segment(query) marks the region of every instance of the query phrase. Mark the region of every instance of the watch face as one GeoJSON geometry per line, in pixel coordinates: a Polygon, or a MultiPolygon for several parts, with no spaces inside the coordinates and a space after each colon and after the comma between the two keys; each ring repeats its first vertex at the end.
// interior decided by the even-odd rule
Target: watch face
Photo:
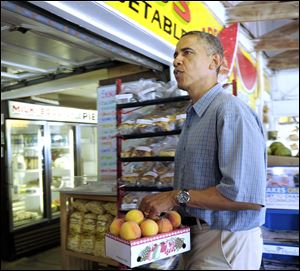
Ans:
{"type": "Polygon", "coordinates": [[[190,197],[189,193],[185,191],[181,191],[178,195],[177,199],[179,203],[187,203],[189,201],[190,197]]]}

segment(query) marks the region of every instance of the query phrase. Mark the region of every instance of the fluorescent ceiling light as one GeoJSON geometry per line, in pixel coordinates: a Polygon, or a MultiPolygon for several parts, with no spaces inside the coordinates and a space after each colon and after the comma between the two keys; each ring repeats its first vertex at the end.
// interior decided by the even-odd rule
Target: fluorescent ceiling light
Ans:
{"type": "Polygon", "coordinates": [[[19,80],[25,79],[30,77],[34,77],[38,75],[36,74],[28,73],[17,75],[19,74],[14,74],[5,72],[1,72],[1,77],[3,77],[19,80]]]}
{"type": "Polygon", "coordinates": [[[50,71],[43,69],[42,69],[35,67],[25,65],[13,62],[2,60],[1,61],[1,65],[5,65],[13,67],[18,68],[25,70],[28,70],[32,72],[47,73],[50,71]]]}
{"type": "Polygon", "coordinates": [[[35,96],[31,96],[30,98],[35,101],[37,101],[50,104],[56,105],[60,105],[59,101],[56,100],[52,100],[48,99],[35,96]]]}

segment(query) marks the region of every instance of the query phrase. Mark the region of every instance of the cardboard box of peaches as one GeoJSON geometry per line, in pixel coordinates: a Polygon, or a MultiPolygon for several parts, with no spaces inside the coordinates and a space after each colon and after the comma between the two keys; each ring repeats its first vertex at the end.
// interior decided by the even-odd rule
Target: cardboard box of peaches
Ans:
{"type": "Polygon", "coordinates": [[[109,233],[106,233],[105,242],[106,256],[111,258],[131,268],[146,264],[185,252],[190,250],[190,228],[181,225],[181,215],[175,211],[170,211],[163,216],[158,220],[153,220],[144,216],[142,211],[134,209],[127,212],[124,218],[115,218],[111,224],[109,229],[109,233]]]}

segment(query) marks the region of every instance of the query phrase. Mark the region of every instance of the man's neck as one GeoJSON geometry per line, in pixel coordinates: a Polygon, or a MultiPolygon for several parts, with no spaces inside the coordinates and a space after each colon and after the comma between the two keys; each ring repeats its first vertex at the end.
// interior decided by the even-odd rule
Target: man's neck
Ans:
{"type": "Polygon", "coordinates": [[[192,85],[188,90],[188,92],[192,100],[192,102],[193,104],[197,102],[200,98],[218,83],[216,80],[212,80],[211,82],[209,81],[207,81],[203,84],[202,85],[200,84],[197,86],[195,86],[195,89],[192,85]]]}

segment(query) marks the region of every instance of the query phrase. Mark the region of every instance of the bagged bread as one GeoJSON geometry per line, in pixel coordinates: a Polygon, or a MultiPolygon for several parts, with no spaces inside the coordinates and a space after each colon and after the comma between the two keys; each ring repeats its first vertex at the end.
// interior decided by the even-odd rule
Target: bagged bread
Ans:
{"type": "Polygon", "coordinates": [[[101,205],[101,202],[97,201],[88,201],[90,202],[86,203],[85,208],[86,208],[88,212],[89,211],[95,214],[104,214],[105,210],[104,209],[101,205]]]}
{"type": "Polygon", "coordinates": [[[115,216],[117,216],[117,204],[114,202],[108,202],[103,205],[103,206],[106,211],[107,212],[112,215],[115,216]]]}
{"type": "Polygon", "coordinates": [[[85,206],[85,204],[89,201],[83,200],[82,200],[76,199],[78,200],[74,200],[72,204],[72,207],[81,212],[86,212],[87,210],[85,206]]]}
{"type": "Polygon", "coordinates": [[[80,250],[80,235],[78,234],[69,234],[67,238],[67,248],[74,251],[79,252],[80,250]]]}
{"type": "Polygon", "coordinates": [[[95,244],[94,251],[94,255],[96,256],[100,256],[104,257],[105,255],[105,239],[96,239],[95,244]]]}
{"type": "Polygon", "coordinates": [[[81,235],[80,244],[80,252],[89,254],[93,254],[94,253],[95,241],[95,235],[87,234],[83,234],[81,235]]]}

